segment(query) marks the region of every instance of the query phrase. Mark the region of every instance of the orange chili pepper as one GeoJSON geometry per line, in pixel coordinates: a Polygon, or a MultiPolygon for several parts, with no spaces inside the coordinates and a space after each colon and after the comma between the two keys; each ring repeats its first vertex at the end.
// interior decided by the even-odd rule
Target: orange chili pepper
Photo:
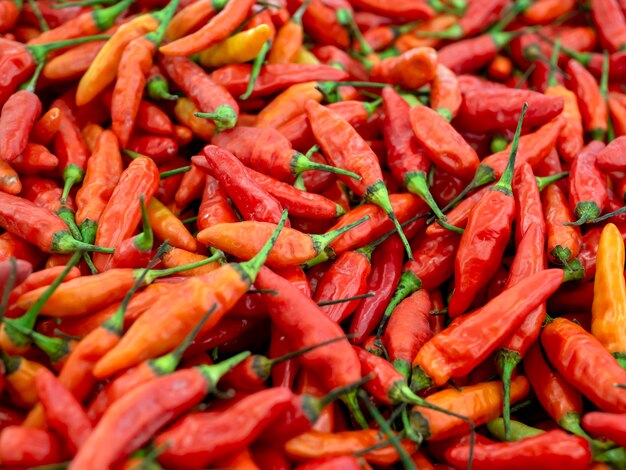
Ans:
{"type": "Polygon", "coordinates": [[[288,22],[280,28],[270,50],[267,60],[268,64],[282,64],[295,62],[298,53],[302,46],[303,36],[302,17],[311,0],[302,2],[302,4],[291,17],[288,22]]]}
{"type": "Polygon", "coordinates": [[[50,145],[61,123],[61,112],[59,108],[51,107],[47,112],[36,121],[31,130],[29,138],[32,142],[46,146],[50,145]]]}
{"type": "Polygon", "coordinates": [[[156,236],[163,241],[168,240],[172,246],[193,252],[196,252],[196,240],[189,232],[181,220],[176,217],[167,207],[155,198],[152,198],[147,206],[148,216],[153,230],[156,236]]]}
{"type": "Polygon", "coordinates": [[[165,37],[168,41],[173,41],[184,36],[189,32],[197,28],[198,26],[212,17],[225,6],[228,0],[198,0],[187,5],[176,13],[166,30],[165,37]]]}
{"type": "Polygon", "coordinates": [[[12,401],[18,406],[26,408],[32,407],[38,400],[35,385],[35,380],[38,370],[46,368],[40,364],[20,356],[10,356],[4,352],[0,352],[0,356],[4,364],[5,370],[4,376],[6,381],[7,389],[12,401]]]}
{"type": "Polygon", "coordinates": [[[308,82],[291,86],[279,95],[273,100],[262,110],[258,113],[255,127],[270,127],[277,128],[287,122],[291,119],[305,112],[305,105],[308,100],[313,100],[319,103],[323,100],[323,95],[317,88],[317,82],[308,82]]]}
{"type": "Polygon", "coordinates": [[[551,261],[560,263],[566,266],[577,256],[580,251],[582,242],[582,235],[579,227],[570,225],[563,225],[564,222],[574,222],[575,218],[565,195],[558,185],[553,184],[547,187],[542,193],[542,201],[547,232],[547,251],[551,261]]]}
{"type": "Polygon", "coordinates": [[[371,75],[374,80],[395,85],[399,85],[408,89],[416,89],[429,82],[435,77],[437,65],[437,54],[435,50],[429,47],[420,47],[411,49],[397,57],[393,57],[385,59],[375,64],[371,71],[371,75]]]}

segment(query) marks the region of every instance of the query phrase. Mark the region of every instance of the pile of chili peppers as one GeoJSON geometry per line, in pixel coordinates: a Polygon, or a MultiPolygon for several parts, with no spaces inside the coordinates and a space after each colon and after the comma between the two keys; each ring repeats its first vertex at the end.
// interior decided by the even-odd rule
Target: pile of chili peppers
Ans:
{"type": "Polygon", "coordinates": [[[626,227],[626,1],[620,0],[127,0],[0,0],[0,467],[10,469],[356,469],[626,469],[626,284],[624,274],[626,227]]]}

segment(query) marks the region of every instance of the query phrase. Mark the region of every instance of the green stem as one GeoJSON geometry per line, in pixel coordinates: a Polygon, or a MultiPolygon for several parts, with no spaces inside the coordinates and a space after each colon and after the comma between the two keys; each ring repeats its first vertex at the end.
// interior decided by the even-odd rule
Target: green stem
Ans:
{"type": "Polygon", "coordinates": [[[31,45],[25,46],[33,58],[36,63],[45,62],[48,53],[57,50],[93,41],[107,40],[111,37],[107,35],[95,35],[91,36],[66,40],[44,44],[36,45],[31,45]]]}
{"type": "Polygon", "coordinates": [[[371,47],[364,38],[360,30],[355,22],[351,11],[346,8],[339,8],[336,13],[338,23],[342,25],[348,32],[350,36],[358,42],[361,52],[366,55],[374,53],[371,47]]]}
{"type": "Polygon", "coordinates": [[[521,360],[521,356],[519,352],[507,349],[500,349],[497,353],[496,362],[501,372],[501,375],[503,387],[503,413],[505,433],[505,441],[511,441],[511,412],[510,408],[511,392],[511,380],[514,369],[521,360]]]}
{"type": "Polygon", "coordinates": [[[161,10],[151,15],[161,23],[158,29],[146,35],[146,39],[151,41],[158,46],[161,42],[163,38],[167,28],[173,17],[179,4],[179,0],[171,0],[169,4],[161,10]]]}
{"type": "Polygon", "coordinates": [[[267,259],[270,252],[274,246],[287,220],[288,214],[287,210],[284,210],[282,214],[281,218],[272,235],[257,254],[250,260],[239,264],[231,265],[237,269],[244,280],[250,284],[254,282],[259,271],[267,259]]]}
{"type": "Polygon", "coordinates": [[[10,265],[10,270],[9,275],[4,286],[2,295],[2,299],[0,303],[0,322],[3,320],[6,313],[10,293],[14,286],[17,279],[17,265],[15,257],[10,257],[8,261],[9,261],[10,265]]]}
{"type": "Polygon", "coordinates": [[[308,236],[312,239],[315,252],[319,254],[325,251],[329,244],[341,235],[345,233],[355,227],[365,222],[370,219],[370,215],[368,215],[354,222],[341,227],[329,232],[322,234],[311,234],[308,236]]]}
{"type": "Polygon", "coordinates": [[[578,220],[574,222],[563,222],[563,225],[568,226],[579,226],[592,221],[601,214],[601,210],[595,202],[589,201],[584,201],[578,203],[575,208],[574,213],[578,220]]]}
{"type": "Polygon", "coordinates": [[[114,25],[116,19],[130,7],[135,0],[123,0],[107,8],[92,11],[92,17],[94,22],[100,31],[104,31],[110,28],[114,25]]]}
{"type": "Polygon", "coordinates": [[[216,127],[217,132],[234,128],[237,122],[237,113],[230,105],[220,105],[212,113],[196,112],[193,114],[197,117],[211,119],[213,120],[216,127]]]}
{"type": "MultiPolygon", "coordinates": [[[[157,270],[150,270],[146,275],[144,283],[147,285],[152,283],[155,279],[168,276],[200,267],[207,265],[220,259],[222,256],[222,252],[217,252],[212,256],[193,263],[180,266],[175,266],[167,269],[157,270]]],[[[143,274],[143,270],[135,270],[136,275],[140,276],[143,274]]]]}
{"type": "Polygon", "coordinates": [[[409,172],[405,175],[405,186],[409,192],[417,195],[426,202],[438,219],[445,222],[447,218],[439,208],[428,187],[426,175],[423,171],[415,171],[409,172]]]}
{"type": "Polygon", "coordinates": [[[244,351],[234,356],[219,363],[210,366],[204,365],[197,366],[196,369],[200,370],[209,386],[209,391],[213,391],[221,378],[233,368],[252,354],[248,351],[244,351]]]}
{"type": "Polygon", "coordinates": [[[46,65],[43,62],[38,64],[33,75],[29,81],[21,86],[20,89],[28,91],[32,93],[35,93],[36,84],[39,77],[43,68],[46,65]]]}
{"type": "Polygon", "coordinates": [[[362,429],[368,429],[369,426],[360,408],[359,403],[357,398],[357,394],[356,389],[346,394],[342,395],[341,399],[346,405],[350,411],[351,415],[362,429]]]}
{"type": "Polygon", "coordinates": [[[489,29],[490,33],[503,31],[518,15],[526,10],[530,6],[531,2],[530,0],[516,0],[511,7],[509,12],[497,23],[489,29]]]}
{"type": "Polygon", "coordinates": [[[541,177],[536,177],[537,185],[540,192],[548,186],[553,183],[569,175],[569,172],[562,172],[553,175],[541,177]]]}
{"type": "Polygon", "coordinates": [[[301,25],[302,23],[302,17],[311,2],[311,0],[305,0],[301,6],[296,10],[292,16],[291,15],[290,21],[296,23],[294,24],[301,25]]]}
{"type": "Polygon", "coordinates": [[[166,171],[160,173],[160,178],[161,180],[180,174],[185,173],[190,171],[192,167],[189,165],[190,166],[185,166],[178,168],[166,171]]]}
{"type": "Polygon", "coordinates": [[[453,208],[470,192],[475,189],[493,182],[495,179],[495,171],[489,166],[484,164],[480,164],[472,180],[463,190],[463,191],[442,209],[444,213],[453,208]]]}
{"type": "Polygon", "coordinates": [[[141,194],[139,197],[142,223],[143,232],[134,237],[134,243],[138,250],[144,253],[152,249],[154,242],[153,230],[151,225],[145,204],[145,195],[141,194]]]}
{"type": "Polygon", "coordinates": [[[358,180],[362,180],[361,176],[355,173],[339,168],[324,164],[313,162],[309,157],[318,150],[317,146],[315,146],[308,151],[306,155],[299,152],[295,152],[290,164],[290,169],[293,175],[300,175],[302,172],[314,170],[323,171],[346,176],[358,180]]]}
{"type": "Polygon", "coordinates": [[[13,320],[5,319],[6,325],[12,329],[16,330],[21,335],[27,337],[31,341],[48,356],[51,362],[55,364],[61,361],[69,352],[69,341],[62,339],[49,337],[21,325],[17,322],[13,320]]]}
{"type": "Polygon", "coordinates": [[[524,103],[518,122],[513,141],[506,168],[497,184],[491,189],[500,191],[507,195],[512,195],[512,191],[511,186],[514,172],[515,164],[524,117],[528,108],[528,103],[524,103]]]}
{"type": "Polygon", "coordinates": [[[373,297],[377,294],[374,292],[369,292],[362,294],[353,296],[340,299],[331,300],[318,302],[317,305],[321,307],[325,306],[338,304],[371,297],[373,297]]]}
{"type": "Polygon", "coordinates": [[[240,100],[247,100],[252,94],[254,90],[254,86],[257,79],[259,75],[264,62],[271,45],[271,41],[269,39],[263,46],[261,50],[257,56],[254,60],[251,71],[250,78],[247,88],[244,94],[240,95],[240,100]]]}
{"type": "Polygon", "coordinates": [[[83,179],[85,173],[83,169],[75,164],[71,163],[64,168],[63,172],[64,186],[62,195],[60,200],[61,204],[65,204],[67,198],[72,188],[75,184],[80,183],[83,179]]]}
{"type": "Polygon", "coordinates": [[[38,6],[34,0],[27,0],[29,5],[33,11],[34,14],[36,18],[41,31],[42,32],[46,32],[50,30],[50,29],[38,6]]]}
{"type": "Polygon", "coordinates": [[[413,293],[422,288],[422,282],[411,270],[404,270],[400,277],[399,283],[383,315],[377,331],[375,344],[382,348],[382,344],[380,340],[384,331],[386,324],[397,306],[400,302],[413,293]]]}
{"type": "Polygon", "coordinates": [[[152,77],[147,81],[146,86],[147,93],[150,98],[154,100],[167,100],[174,101],[178,100],[178,96],[170,93],[169,89],[169,85],[166,79],[163,76],[157,75],[152,77]]]}

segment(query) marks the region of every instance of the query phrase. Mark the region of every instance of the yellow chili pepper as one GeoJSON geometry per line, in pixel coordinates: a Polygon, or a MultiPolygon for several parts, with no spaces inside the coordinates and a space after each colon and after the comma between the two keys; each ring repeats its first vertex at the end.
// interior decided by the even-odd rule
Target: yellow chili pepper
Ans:
{"type": "Polygon", "coordinates": [[[148,217],[154,233],[160,240],[168,240],[171,245],[194,253],[197,247],[195,239],[187,229],[180,219],[163,204],[155,198],[151,198],[147,208],[148,217]]]}
{"type": "Polygon", "coordinates": [[[35,385],[35,378],[39,369],[44,368],[41,364],[27,359],[20,356],[12,356],[2,353],[2,359],[6,368],[5,378],[9,394],[14,403],[20,406],[28,408],[32,407],[38,400],[35,385]]]}
{"type": "Polygon", "coordinates": [[[182,97],[177,100],[174,110],[174,114],[178,122],[190,128],[194,135],[206,141],[210,141],[215,131],[215,126],[212,121],[204,118],[200,118],[194,115],[200,111],[190,99],[182,97]]]}
{"type": "Polygon", "coordinates": [[[265,107],[258,115],[255,127],[270,127],[277,128],[294,117],[305,112],[305,105],[307,101],[313,100],[319,103],[322,101],[323,95],[316,87],[318,82],[307,82],[291,86],[280,94],[265,107]]]}
{"type": "Polygon", "coordinates": [[[81,106],[90,102],[108,86],[114,81],[117,75],[118,66],[125,48],[131,41],[146,34],[156,30],[160,24],[153,14],[146,14],[138,17],[120,27],[107,42],[97,55],[79,82],[76,94],[76,105],[81,106]]]}
{"type": "Polygon", "coordinates": [[[240,32],[201,52],[199,58],[199,62],[206,67],[218,67],[234,63],[243,63],[251,61],[258,55],[266,41],[270,38],[271,32],[271,28],[265,24],[261,24],[253,28],[240,32]]]}
{"type": "Polygon", "coordinates": [[[319,64],[320,62],[313,53],[312,53],[307,49],[305,47],[301,47],[298,51],[297,56],[296,54],[295,62],[301,64],[319,64]]]}
{"type": "Polygon", "coordinates": [[[592,319],[591,332],[609,352],[613,354],[622,364],[626,364],[626,330],[624,326],[626,322],[626,283],[624,277],[625,248],[621,233],[614,224],[609,223],[603,228],[597,253],[597,264],[594,289],[594,297],[592,307],[592,319]]]}

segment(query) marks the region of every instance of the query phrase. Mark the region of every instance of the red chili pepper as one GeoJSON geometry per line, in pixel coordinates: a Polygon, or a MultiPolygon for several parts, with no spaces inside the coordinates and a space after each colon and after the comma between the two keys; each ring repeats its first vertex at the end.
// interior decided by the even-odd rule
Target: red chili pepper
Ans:
{"type": "Polygon", "coordinates": [[[123,240],[114,253],[111,265],[113,269],[122,268],[138,268],[145,267],[153,256],[153,242],[154,240],[152,227],[145,206],[145,199],[142,194],[140,197],[140,206],[143,231],[137,235],[123,240]]]}
{"type": "Polygon", "coordinates": [[[123,167],[117,139],[111,131],[106,130],[99,136],[95,147],[87,163],[86,171],[83,183],[76,195],[77,210],[76,215],[76,222],[79,226],[84,242],[93,243],[96,238],[97,224],[122,174],[123,167]]]}
{"type": "Polygon", "coordinates": [[[551,261],[560,263],[566,266],[577,256],[580,251],[582,240],[580,229],[576,226],[572,225],[564,225],[564,223],[570,223],[574,222],[574,217],[569,204],[563,191],[556,185],[550,185],[544,191],[542,195],[542,200],[547,231],[547,251],[551,261]]]}
{"type": "Polygon", "coordinates": [[[457,74],[469,73],[477,71],[487,65],[494,60],[500,50],[516,37],[519,33],[502,32],[501,31],[481,35],[474,38],[457,41],[445,46],[438,51],[438,58],[439,62],[457,74]]]}
{"type": "Polygon", "coordinates": [[[433,334],[430,329],[429,320],[431,309],[431,303],[428,293],[423,290],[419,290],[402,301],[394,310],[388,324],[383,337],[383,344],[394,367],[407,379],[410,374],[411,364],[420,348],[431,338],[433,334]]]}
{"type": "Polygon", "coordinates": [[[612,141],[603,149],[597,154],[595,161],[597,166],[602,170],[606,172],[622,171],[626,168],[626,164],[623,160],[623,155],[626,150],[626,136],[621,136],[612,141]]]}
{"type": "Polygon", "coordinates": [[[216,387],[218,381],[230,368],[246,357],[250,353],[242,353],[215,366],[198,366],[192,369],[185,369],[156,379],[136,388],[134,392],[126,395],[116,402],[109,408],[70,464],[70,468],[77,469],[95,466],[104,469],[109,467],[121,458],[131,453],[151,439],[158,430],[178,416],[188,411],[201,402],[205,395],[216,387]],[[135,416],[130,427],[129,426],[129,416],[135,416]]]}
{"type": "Polygon", "coordinates": [[[605,146],[603,142],[591,141],[578,155],[571,165],[569,173],[569,198],[570,206],[578,220],[572,224],[577,225],[581,225],[596,218],[602,213],[608,198],[606,183],[606,176],[603,175],[596,165],[596,160],[599,153],[604,150],[605,146]]]}
{"type": "Polygon", "coordinates": [[[391,4],[382,0],[355,0],[352,3],[361,9],[384,16],[394,18],[403,18],[407,20],[427,20],[436,14],[430,4],[435,2],[403,0],[391,3],[391,4]]]}
{"type": "Polygon", "coordinates": [[[34,92],[29,90],[20,90],[12,95],[3,105],[0,115],[0,158],[6,161],[11,162],[24,152],[28,143],[29,134],[35,123],[41,114],[42,106],[40,100],[34,92]]]}
{"type": "Polygon", "coordinates": [[[472,467],[481,470],[493,470],[501,468],[520,469],[533,468],[545,470],[556,468],[568,468],[579,470],[587,469],[592,459],[590,447],[586,440],[577,436],[572,436],[560,430],[553,430],[515,442],[507,442],[491,444],[477,444],[473,448],[466,444],[454,447],[446,454],[446,459],[456,467],[463,467],[469,464],[471,455],[472,467]]]}
{"type": "Polygon", "coordinates": [[[530,165],[524,163],[516,169],[513,182],[513,191],[516,208],[516,225],[515,237],[516,245],[519,245],[528,228],[535,223],[545,238],[546,226],[543,213],[540,193],[535,176],[530,165]]]}
{"type": "Polygon", "coordinates": [[[0,33],[4,33],[13,30],[19,18],[21,11],[21,4],[12,0],[5,0],[0,3],[0,33]]]}
{"type": "Polygon", "coordinates": [[[623,50],[626,45],[626,21],[618,0],[593,0],[591,3],[591,10],[593,22],[596,27],[599,34],[602,46],[612,52],[623,50]]]}
{"type": "Polygon", "coordinates": [[[451,121],[457,114],[462,102],[462,96],[460,86],[455,73],[440,62],[437,66],[433,80],[431,84],[431,94],[430,99],[432,108],[442,115],[446,120],[451,121]]]}
{"type": "Polygon", "coordinates": [[[387,304],[391,298],[400,278],[404,253],[401,241],[398,236],[392,236],[382,243],[379,249],[373,252],[371,264],[371,271],[366,289],[367,292],[375,292],[374,296],[362,300],[353,317],[349,332],[353,337],[349,340],[356,344],[361,344],[380,322],[387,304]]]}
{"type": "Polygon", "coordinates": [[[161,47],[158,51],[167,56],[188,56],[199,52],[227,38],[246,17],[254,3],[252,0],[242,0],[238,2],[228,2],[224,7],[217,15],[210,19],[208,23],[196,31],[161,47]]]}
{"type": "MultiPolygon", "coordinates": [[[[257,98],[273,94],[295,84],[310,81],[339,81],[349,79],[348,74],[344,71],[331,66],[316,64],[269,64],[262,67],[256,80],[251,94],[249,98],[257,98]]],[[[239,96],[246,92],[252,72],[252,66],[248,64],[232,64],[215,70],[211,75],[211,79],[217,84],[224,87],[234,96],[239,96]]]]}
{"type": "Polygon", "coordinates": [[[18,467],[25,466],[36,466],[57,464],[63,461],[63,453],[62,446],[57,437],[53,434],[45,430],[30,428],[23,426],[8,426],[1,431],[0,438],[0,458],[3,464],[7,466],[14,465],[18,467]]]}
{"type": "Polygon", "coordinates": [[[603,411],[621,413],[626,412],[626,390],[616,387],[616,384],[626,384],[626,372],[597,339],[573,322],[562,318],[557,318],[543,329],[541,335],[541,342],[547,357],[554,368],[562,375],[565,380],[581,392],[603,411]]]}
{"type": "Polygon", "coordinates": [[[582,117],[585,130],[590,133],[593,140],[603,141],[607,128],[607,105],[605,100],[602,95],[600,88],[592,74],[582,65],[574,60],[569,60],[565,71],[569,77],[568,82],[568,86],[576,95],[578,99],[578,104],[582,117]]]}
{"type": "Polygon", "coordinates": [[[46,171],[54,170],[58,165],[58,159],[43,146],[35,143],[28,143],[22,153],[16,159],[11,162],[12,167],[21,174],[26,175],[31,175],[46,171]]]}
{"type": "Polygon", "coordinates": [[[223,223],[232,223],[240,221],[228,201],[227,195],[216,179],[206,174],[206,182],[202,196],[202,200],[198,212],[197,226],[201,231],[215,225],[223,223]]]}
{"type": "Polygon", "coordinates": [[[319,61],[340,70],[347,72],[350,79],[355,80],[364,81],[368,80],[369,75],[364,65],[345,51],[332,45],[331,45],[313,47],[312,52],[319,61]]]}
{"type": "Polygon", "coordinates": [[[585,414],[582,421],[584,428],[595,435],[599,435],[609,439],[619,445],[623,446],[625,442],[626,422],[623,414],[614,414],[598,412],[592,412],[585,414]]]}
{"type": "MultiPolygon", "coordinates": [[[[120,246],[122,241],[130,237],[134,231],[140,219],[139,195],[143,194],[148,202],[156,191],[158,187],[159,176],[158,169],[152,160],[146,157],[139,157],[133,161],[122,173],[119,181],[112,193],[99,219],[96,240],[97,246],[110,245],[115,248],[120,246]]],[[[111,266],[112,258],[109,254],[100,256],[94,256],[94,263],[100,272],[107,269],[111,266]]]]}
{"type": "Polygon", "coordinates": [[[47,423],[54,430],[62,436],[71,453],[74,455],[85,442],[92,430],[92,426],[84,410],[80,404],[73,396],[48,369],[42,369],[38,371],[36,380],[37,394],[45,410],[47,423]]]}
{"type": "Polygon", "coordinates": [[[454,326],[446,329],[435,336],[422,347],[413,362],[412,388],[420,390],[434,384],[439,386],[445,383],[448,379],[462,376],[468,373],[498,347],[502,340],[509,336],[524,320],[529,313],[544,302],[558,287],[563,282],[564,276],[563,270],[551,269],[542,271],[527,277],[498,296],[481,308],[456,320],[454,326]],[[499,314],[503,311],[509,312],[506,318],[499,314]],[[454,343],[454,348],[449,346],[454,343]]]}
{"type": "Polygon", "coordinates": [[[229,92],[205,73],[203,69],[187,58],[160,56],[160,63],[166,73],[170,78],[194,103],[199,110],[203,113],[201,117],[210,118],[214,121],[218,130],[226,130],[235,126],[239,112],[239,107],[229,92]]]}

